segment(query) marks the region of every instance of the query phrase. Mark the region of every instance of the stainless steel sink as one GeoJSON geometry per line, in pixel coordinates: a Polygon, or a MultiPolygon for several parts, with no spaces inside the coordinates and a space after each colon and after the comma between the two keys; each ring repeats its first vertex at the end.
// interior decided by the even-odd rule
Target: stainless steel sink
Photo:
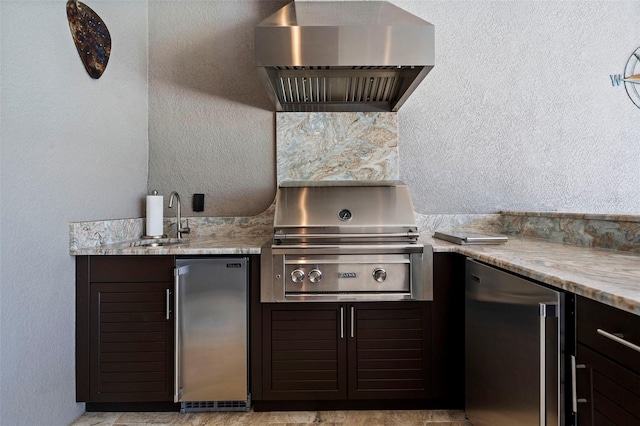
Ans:
{"type": "Polygon", "coordinates": [[[151,248],[171,246],[179,245],[188,243],[189,241],[185,239],[167,238],[159,238],[161,239],[156,239],[140,240],[135,242],[132,246],[137,247],[147,247],[151,248]]]}

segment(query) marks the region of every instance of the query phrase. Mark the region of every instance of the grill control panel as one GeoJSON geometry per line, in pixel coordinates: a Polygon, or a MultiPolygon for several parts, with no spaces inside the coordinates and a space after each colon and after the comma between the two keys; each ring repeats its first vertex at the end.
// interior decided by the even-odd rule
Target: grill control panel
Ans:
{"type": "Polygon", "coordinates": [[[427,245],[395,245],[326,247],[319,245],[286,246],[269,242],[262,247],[261,258],[261,288],[260,300],[264,303],[291,302],[372,301],[395,300],[433,300],[432,262],[432,247],[427,245]]]}
{"type": "Polygon", "coordinates": [[[373,256],[362,255],[320,256],[297,256],[293,255],[284,257],[284,274],[285,295],[290,294],[367,293],[380,293],[387,292],[410,293],[411,289],[411,265],[410,254],[389,254],[373,256]]]}

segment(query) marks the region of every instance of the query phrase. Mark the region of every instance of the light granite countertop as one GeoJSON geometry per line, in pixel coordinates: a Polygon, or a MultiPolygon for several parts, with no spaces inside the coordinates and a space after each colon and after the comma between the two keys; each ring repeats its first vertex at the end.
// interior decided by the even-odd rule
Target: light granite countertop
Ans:
{"type": "Polygon", "coordinates": [[[430,237],[424,236],[419,241],[433,246],[434,252],[455,252],[555,287],[560,288],[635,314],[640,316],[640,254],[631,252],[582,247],[536,239],[509,236],[508,243],[497,245],[459,245],[430,237]]]}
{"type": "Polygon", "coordinates": [[[154,247],[142,245],[155,240],[137,240],[103,245],[96,247],[77,249],[71,254],[78,256],[83,255],[218,255],[241,254],[260,254],[262,245],[270,240],[271,236],[260,236],[227,235],[223,236],[210,236],[185,239],[183,243],[154,247]]]}
{"type": "MultiPolygon", "coordinates": [[[[509,240],[506,244],[496,245],[458,245],[423,235],[419,242],[432,245],[434,252],[452,252],[459,253],[546,284],[640,315],[640,254],[630,252],[584,247],[547,241],[539,239],[509,236],[509,240]]],[[[103,245],[98,247],[75,250],[74,255],[214,255],[237,254],[260,254],[261,246],[269,240],[271,236],[234,236],[211,236],[194,238],[182,244],[168,246],[150,247],[140,246],[140,240],[103,245]]]]}

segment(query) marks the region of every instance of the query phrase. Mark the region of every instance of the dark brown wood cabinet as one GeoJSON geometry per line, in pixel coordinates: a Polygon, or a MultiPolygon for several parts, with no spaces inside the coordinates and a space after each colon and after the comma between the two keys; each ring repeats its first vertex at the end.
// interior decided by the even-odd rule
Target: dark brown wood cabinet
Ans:
{"type": "Polygon", "coordinates": [[[397,303],[360,303],[347,305],[349,322],[348,331],[348,395],[350,399],[423,399],[430,398],[432,393],[431,366],[431,304],[427,302],[399,302],[397,303]]]}
{"type": "Polygon", "coordinates": [[[262,308],[262,398],[266,400],[346,400],[369,399],[424,399],[431,397],[431,339],[430,302],[401,302],[264,304],[262,308]]]}
{"type": "Polygon", "coordinates": [[[173,303],[173,256],[81,256],[76,259],[77,328],[76,345],[76,378],[77,400],[92,403],[151,402],[173,402],[173,354],[174,332],[173,303]]]}
{"type": "Polygon", "coordinates": [[[264,399],[288,400],[311,399],[347,399],[346,376],[346,345],[343,316],[344,308],[340,304],[326,303],[306,303],[304,304],[279,304],[263,306],[263,364],[262,368],[264,399]]]}
{"type": "Polygon", "coordinates": [[[465,303],[464,299],[465,285],[465,266],[466,256],[455,253],[439,252],[434,254],[433,264],[434,268],[434,286],[432,310],[432,334],[433,386],[433,406],[437,408],[462,409],[464,405],[465,375],[465,354],[464,339],[465,303]]]}
{"type": "Polygon", "coordinates": [[[640,350],[640,317],[583,297],[576,297],[577,352],[576,356],[577,406],[577,422],[579,426],[640,425],[640,350]],[[620,338],[636,346],[635,349],[621,343],[620,338]]]}

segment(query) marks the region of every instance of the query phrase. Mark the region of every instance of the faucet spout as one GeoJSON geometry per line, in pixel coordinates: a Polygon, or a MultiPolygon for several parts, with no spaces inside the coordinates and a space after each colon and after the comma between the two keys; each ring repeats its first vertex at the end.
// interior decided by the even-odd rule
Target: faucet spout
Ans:
{"type": "Polygon", "coordinates": [[[170,195],[168,207],[173,209],[173,202],[175,197],[176,203],[176,233],[177,239],[181,239],[183,233],[189,233],[190,229],[188,226],[188,219],[187,221],[187,225],[184,229],[182,226],[181,217],[181,202],[179,194],[175,191],[172,191],[170,195]]]}

